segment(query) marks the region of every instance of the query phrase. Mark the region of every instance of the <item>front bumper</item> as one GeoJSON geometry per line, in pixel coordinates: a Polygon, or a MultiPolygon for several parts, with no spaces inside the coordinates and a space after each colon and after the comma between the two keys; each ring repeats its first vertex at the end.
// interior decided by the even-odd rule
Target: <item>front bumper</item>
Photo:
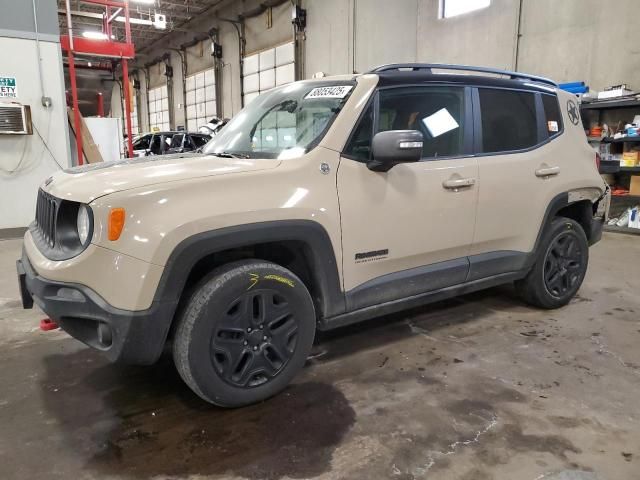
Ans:
{"type": "Polygon", "coordinates": [[[101,351],[111,360],[131,364],[147,365],[155,362],[162,353],[176,305],[175,302],[166,302],[154,301],[149,309],[138,311],[129,311],[113,307],[92,290],[84,285],[49,280],[37,275],[24,252],[21,259],[17,261],[17,270],[23,307],[31,308],[34,302],[53,320],[61,326],[67,333],[91,347],[101,351]]]}

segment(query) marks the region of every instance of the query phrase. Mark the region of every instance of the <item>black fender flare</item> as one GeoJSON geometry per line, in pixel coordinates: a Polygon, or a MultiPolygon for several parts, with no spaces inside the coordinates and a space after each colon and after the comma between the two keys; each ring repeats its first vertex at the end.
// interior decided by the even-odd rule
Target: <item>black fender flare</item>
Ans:
{"type": "Polygon", "coordinates": [[[190,273],[198,261],[211,254],[234,248],[251,246],[256,244],[283,241],[299,241],[308,246],[308,259],[311,263],[311,276],[320,293],[320,305],[324,317],[345,313],[345,298],[341,286],[338,268],[332,242],[325,228],[317,222],[308,220],[282,220],[261,222],[221,228],[196,234],[181,241],[174,249],[167,260],[153,302],[177,305],[179,301],[190,273]]]}
{"type": "Polygon", "coordinates": [[[529,268],[533,266],[537,259],[541,240],[546,228],[561,209],[569,205],[569,192],[562,192],[554,197],[547,206],[545,213],[539,228],[534,247],[528,256],[529,257],[525,264],[525,268],[529,268]]]}

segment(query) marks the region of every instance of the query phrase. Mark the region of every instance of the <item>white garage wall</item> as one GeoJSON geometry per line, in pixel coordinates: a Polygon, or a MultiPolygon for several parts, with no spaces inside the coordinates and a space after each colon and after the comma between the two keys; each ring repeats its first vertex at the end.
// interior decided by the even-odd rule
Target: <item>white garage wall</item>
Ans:
{"type": "Polygon", "coordinates": [[[12,53],[2,55],[0,74],[6,76],[15,76],[18,88],[18,102],[31,106],[31,112],[34,131],[32,135],[18,136],[0,135],[0,229],[25,227],[33,220],[38,187],[49,176],[56,171],[70,166],[70,155],[61,50],[58,42],[40,41],[42,66],[45,77],[45,95],[52,98],[52,106],[48,108],[43,107],[40,102],[41,96],[38,78],[36,42],[30,39],[2,37],[0,41],[0,51],[12,53]]]}

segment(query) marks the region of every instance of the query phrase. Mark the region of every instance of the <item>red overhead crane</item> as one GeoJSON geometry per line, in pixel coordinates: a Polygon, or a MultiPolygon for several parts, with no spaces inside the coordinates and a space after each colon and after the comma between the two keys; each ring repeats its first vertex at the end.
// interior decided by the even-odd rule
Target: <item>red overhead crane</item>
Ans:
{"type": "Polygon", "coordinates": [[[83,164],[83,150],[81,130],[81,121],[78,103],[78,97],[76,77],[76,68],[74,60],[75,55],[83,56],[102,57],[120,59],[122,65],[125,112],[125,119],[127,134],[127,153],[129,157],[133,156],[131,116],[131,96],[128,71],[128,60],[135,58],[135,48],[131,38],[129,7],[129,0],[83,0],[84,3],[99,5],[104,7],[102,32],[105,36],[105,40],[99,40],[73,36],[73,30],[70,0],[66,0],[67,35],[61,36],[61,47],[67,53],[73,105],[78,164],[83,164]],[[113,41],[112,22],[119,16],[124,16],[125,42],[120,42],[113,41]]]}

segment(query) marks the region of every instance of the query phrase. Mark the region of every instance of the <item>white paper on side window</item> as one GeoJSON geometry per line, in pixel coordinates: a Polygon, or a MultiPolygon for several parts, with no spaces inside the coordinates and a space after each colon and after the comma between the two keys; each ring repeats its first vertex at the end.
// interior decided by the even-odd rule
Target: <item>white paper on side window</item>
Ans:
{"type": "Polygon", "coordinates": [[[442,109],[431,115],[422,119],[422,121],[428,130],[431,136],[435,138],[459,127],[459,125],[454,118],[448,111],[446,108],[442,108],[442,109]]]}
{"type": "Polygon", "coordinates": [[[350,85],[340,85],[338,86],[333,86],[317,87],[311,90],[305,97],[305,99],[328,98],[344,98],[349,92],[353,87],[350,85]]]}

